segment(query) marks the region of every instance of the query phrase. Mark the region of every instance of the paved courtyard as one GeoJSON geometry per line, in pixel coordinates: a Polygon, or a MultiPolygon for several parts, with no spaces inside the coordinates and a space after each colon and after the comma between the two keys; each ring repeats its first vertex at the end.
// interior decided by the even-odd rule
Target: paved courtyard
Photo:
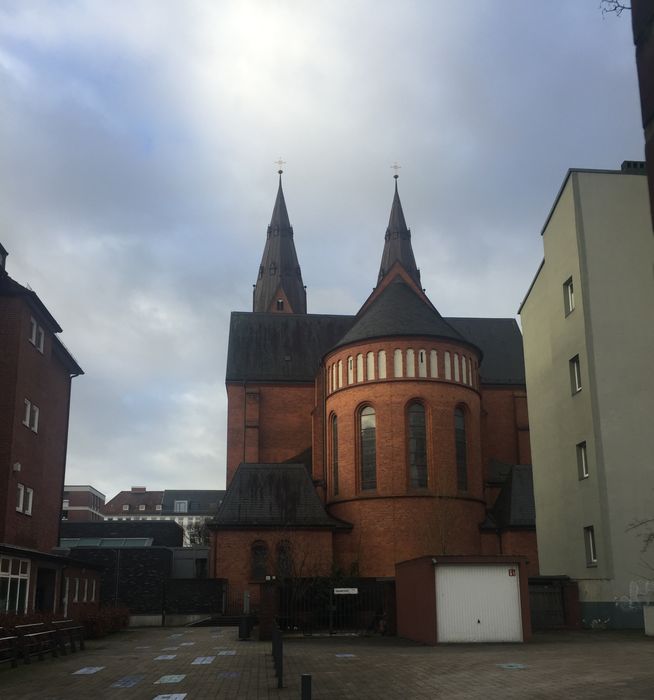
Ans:
{"type": "Polygon", "coordinates": [[[480,645],[452,645],[430,648],[391,638],[301,638],[285,640],[285,689],[277,690],[269,643],[239,642],[235,628],[135,629],[87,643],[86,651],[13,669],[5,667],[0,671],[0,699],[5,700],[32,698],[40,700],[67,700],[72,698],[126,700],[194,700],[202,698],[229,698],[247,700],[300,698],[300,673],[312,673],[314,699],[447,698],[505,699],[510,698],[654,698],[654,639],[645,638],[642,633],[602,632],[557,633],[538,635],[530,644],[480,645]]]}

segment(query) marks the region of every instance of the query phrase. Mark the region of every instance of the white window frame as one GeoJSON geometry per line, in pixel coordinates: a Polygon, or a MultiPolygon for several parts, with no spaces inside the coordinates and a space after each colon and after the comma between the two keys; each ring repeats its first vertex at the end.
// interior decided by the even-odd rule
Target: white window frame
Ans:
{"type": "Polygon", "coordinates": [[[155,506],[155,510],[157,511],[161,511],[162,509],[162,505],[160,504],[156,504],[155,506]]]}
{"type": "Polygon", "coordinates": [[[87,602],[88,596],[88,579],[84,577],[83,596],[83,601],[81,602],[87,602]]]}
{"type": "Polygon", "coordinates": [[[22,423],[25,427],[30,428],[34,433],[38,433],[39,419],[40,412],[38,407],[25,397],[24,401],[25,411],[22,423]]]}
{"type": "Polygon", "coordinates": [[[188,500],[174,500],[174,513],[188,513],[188,500]]]}
{"type": "Polygon", "coordinates": [[[129,504],[123,504],[122,506],[122,510],[125,511],[129,511],[129,504]]]}
{"type": "Polygon", "coordinates": [[[570,377],[572,393],[575,394],[581,391],[582,387],[581,379],[580,360],[579,355],[575,355],[574,357],[569,360],[570,377]]]}
{"type": "Polygon", "coordinates": [[[563,285],[564,299],[564,303],[565,315],[567,316],[574,310],[575,306],[574,293],[573,279],[571,276],[563,285]]]}
{"type": "Polygon", "coordinates": [[[593,526],[584,527],[584,539],[586,551],[586,563],[587,567],[593,567],[597,565],[597,553],[595,535],[593,526]]]}
{"type": "Polygon", "coordinates": [[[17,559],[12,557],[0,556],[0,579],[8,580],[8,593],[4,611],[0,608],[0,614],[5,612],[22,614],[27,613],[30,583],[31,564],[29,560],[25,559],[17,559]],[[25,589],[24,602],[22,609],[18,609],[21,582],[24,582],[25,589]],[[18,561],[17,572],[12,573],[15,561],[18,561]],[[16,603],[12,608],[9,604],[12,600],[16,603]]]}
{"type": "Polygon", "coordinates": [[[33,501],[33,497],[34,493],[33,488],[25,487],[24,496],[25,496],[24,501],[23,514],[32,516],[33,501]]]}
{"type": "Polygon", "coordinates": [[[580,480],[587,479],[589,476],[587,445],[586,441],[582,441],[576,445],[577,462],[579,478],[580,480]]]}
{"type": "Polygon", "coordinates": [[[34,317],[30,317],[30,334],[28,339],[31,344],[41,353],[43,353],[44,347],[44,330],[38,323],[34,317]]]}
{"type": "Polygon", "coordinates": [[[145,504],[140,504],[138,508],[139,508],[139,511],[145,511],[146,509],[146,508],[145,504]]]}
{"type": "Polygon", "coordinates": [[[96,580],[94,577],[92,580],[91,595],[90,602],[95,602],[96,594],[96,580]]]}
{"type": "Polygon", "coordinates": [[[79,578],[75,576],[74,581],[74,585],[73,602],[75,603],[79,602],[79,578]]]}

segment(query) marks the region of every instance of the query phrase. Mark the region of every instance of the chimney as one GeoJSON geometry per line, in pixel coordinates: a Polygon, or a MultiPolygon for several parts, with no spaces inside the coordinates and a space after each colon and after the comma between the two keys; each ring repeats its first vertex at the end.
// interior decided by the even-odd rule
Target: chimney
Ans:
{"type": "Polygon", "coordinates": [[[146,491],[146,487],[140,486],[132,486],[131,488],[131,492],[134,493],[145,493],[146,491]]]}

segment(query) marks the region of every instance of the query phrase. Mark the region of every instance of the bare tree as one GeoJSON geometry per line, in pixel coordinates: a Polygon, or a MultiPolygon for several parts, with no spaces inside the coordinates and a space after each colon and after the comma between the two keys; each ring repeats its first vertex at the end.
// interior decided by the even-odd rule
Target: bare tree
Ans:
{"type": "Polygon", "coordinates": [[[602,15],[613,14],[619,17],[624,11],[631,11],[631,5],[626,3],[619,0],[601,0],[600,4],[600,8],[602,12],[602,15]]]}

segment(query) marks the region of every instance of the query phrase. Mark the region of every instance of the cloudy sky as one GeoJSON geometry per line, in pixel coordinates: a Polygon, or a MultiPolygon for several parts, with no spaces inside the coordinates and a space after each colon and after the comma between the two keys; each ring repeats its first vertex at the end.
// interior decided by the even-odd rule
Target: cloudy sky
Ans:
{"type": "Polygon", "coordinates": [[[226,413],[224,375],[230,310],[248,310],[276,190],[276,158],[285,159],[284,187],[311,313],[355,313],[376,281],[392,194],[392,162],[400,162],[400,192],[427,294],[444,315],[514,316],[541,259],[540,229],[568,167],[617,168],[624,159],[642,159],[643,145],[629,15],[603,18],[596,0],[472,0],[464,3],[439,0],[261,0],[257,1],[89,0],[0,0],[0,240],[9,251],[8,272],[40,295],[64,329],[62,338],[87,373],[73,382],[67,483],[90,483],[110,497],[133,485],[161,488],[224,488],[226,413]]]}

